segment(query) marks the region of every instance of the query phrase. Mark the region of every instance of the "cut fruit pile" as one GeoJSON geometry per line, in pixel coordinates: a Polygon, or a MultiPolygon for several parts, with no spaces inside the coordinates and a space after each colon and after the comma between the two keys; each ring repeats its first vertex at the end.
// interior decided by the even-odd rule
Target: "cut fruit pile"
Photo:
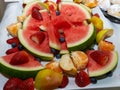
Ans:
{"type": "MultiPolygon", "coordinates": [[[[12,46],[12,48],[6,51],[7,56],[0,56],[0,72],[1,72],[9,76],[14,77],[13,79],[8,79],[11,81],[8,81],[4,87],[5,88],[7,87],[6,85],[10,86],[9,82],[13,81],[13,87],[8,87],[10,90],[13,88],[17,88],[19,89],[19,85],[17,84],[18,80],[14,79],[14,78],[21,79],[27,79],[32,78],[35,82],[33,83],[36,89],[44,90],[60,88],[65,88],[69,84],[69,80],[70,76],[75,77],[75,82],[77,86],[81,87],[85,87],[91,83],[97,83],[97,78],[107,74],[113,71],[113,70],[117,65],[118,60],[117,51],[115,51],[115,45],[111,42],[106,40],[106,38],[112,36],[114,30],[110,29],[103,29],[103,22],[100,18],[98,14],[92,15],[90,11],[91,9],[82,4],[71,2],[62,2],[58,0],[57,3],[50,1],[41,2],[38,0],[33,0],[33,2],[23,4],[23,11],[22,15],[17,18],[18,19],[17,23],[12,24],[7,27],[8,32],[13,38],[7,40],[6,42],[12,46]],[[98,49],[94,49],[94,45],[98,45],[98,49]],[[41,62],[45,64],[46,65],[42,65],[41,62]]],[[[30,88],[29,90],[34,90],[30,88]]]]}

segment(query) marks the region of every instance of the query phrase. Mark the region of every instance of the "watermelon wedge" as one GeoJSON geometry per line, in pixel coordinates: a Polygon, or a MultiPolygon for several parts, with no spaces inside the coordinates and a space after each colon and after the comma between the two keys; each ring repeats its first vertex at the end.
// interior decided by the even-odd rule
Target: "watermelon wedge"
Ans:
{"type": "MultiPolygon", "coordinates": [[[[105,65],[101,65],[98,63],[92,58],[91,59],[91,54],[97,50],[90,50],[88,51],[87,52],[87,53],[89,60],[87,68],[88,68],[88,73],[90,77],[94,77],[101,76],[109,72],[110,71],[111,71],[116,67],[118,60],[118,55],[116,51],[112,51],[108,52],[108,60],[106,64],[105,65]]],[[[98,57],[95,58],[100,59],[98,57]]]]}
{"type": "Polygon", "coordinates": [[[11,65],[10,62],[13,56],[17,53],[19,53],[17,52],[15,53],[14,53],[4,56],[0,57],[0,72],[4,74],[6,74],[13,77],[17,77],[23,79],[25,79],[31,77],[35,77],[38,71],[42,69],[44,69],[44,68],[40,62],[36,60],[35,59],[30,53],[29,56],[29,62],[23,64],[17,65],[11,65]]]}

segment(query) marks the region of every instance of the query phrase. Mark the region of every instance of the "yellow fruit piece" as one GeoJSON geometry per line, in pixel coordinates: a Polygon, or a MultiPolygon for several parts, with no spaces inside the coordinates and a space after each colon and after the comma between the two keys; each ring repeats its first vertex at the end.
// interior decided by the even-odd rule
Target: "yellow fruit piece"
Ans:
{"type": "Polygon", "coordinates": [[[87,56],[84,52],[80,51],[75,51],[71,53],[72,60],[74,64],[77,69],[78,70],[85,69],[87,65],[88,61],[88,57],[87,56]]]}
{"type": "Polygon", "coordinates": [[[54,9],[57,10],[57,4],[55,2],[51,1],[46,1],[44,4],[49,11],[49,6],[52,5],[53,5],[54,9]]]}
{"type": "Polygon", "coordinates": [[[48,63],[44,66],[49,69],[50,69],[59,73],[62,73],[63,71],[60,67],[59,62],[55,61],[52,61],[48,63]]]}
{"type": "Polygon", "coordinates": [[[103,29],[103,22],[100,18],[96,16],[92,16],[91,20],[90,20],[94,25],[98,32],[99,31],[103,29]]]}
{"type": "Polygon", "coordinates": [[[7,25],[7,30],[11,36],[12,35],[13,37],[17,36],[18,29],[19,30],[22,26],[22,24],[20,23],[14,23],[12,24],[8,26],[7,25]]]}
{"type": "Polygon", "coordinates": [[[25,17],[23,16],[18,16],[17,19],[18,22],[23,22],[25,19],[25,17]]]}
{"type": "Polygon", "coordinates": [[[104,29],[100,31],[99,31],[96,36],[96,41],[98,44],[101,40],[105,40],[104,39],[113,35],[113,29],[104,29]]]}
{"type": "Polygon", "coordinates": [[[90,8],[93,8],[97,6],[98,5],[98,1],[96,0],[82,0],[83,3],[90,8]]]}
{"type": "Polygon", "coordinates": [[[112,42],[101,40],[98,45],[98,50],[105,51],[114,51],[115,46],[112,42]]]}
{"type": "Polygon", "coordinates": [[[53,90],[59,87],[57,86],[60,86],[63,78],[63,74],[56,72],[50,69],[44,69],[40,71],[39,71],[35,78],[35,86],[36,90],[53,90]]]}
{"type": "Polygon", "coordinates": [[[72,1],[76,3],[80,3],[84,0],[74,0],[72,1]]]}

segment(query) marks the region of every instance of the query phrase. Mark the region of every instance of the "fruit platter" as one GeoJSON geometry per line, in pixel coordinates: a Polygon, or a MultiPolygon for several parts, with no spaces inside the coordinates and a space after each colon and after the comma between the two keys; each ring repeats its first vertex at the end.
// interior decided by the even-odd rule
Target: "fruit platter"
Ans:
{"type": "Polygon", "coordinates": [[[8,7],[0,25],[0,70],[0,90],[46,90],[79,89],[105,88],[120,87],[120,71],[119,73],[120,63],[119,58],[120,52],[119,47],[120,49],[120,42],[118,42],[120,37],[119,32],[120,34],[120,25],[113,23],[106,18],[105,18],[103,14],[97,5],[98,5],[98,0],[92,0],[95,2],[88,2],[84,0],[25,0],[21,1],[8,4],[8,7]]]}

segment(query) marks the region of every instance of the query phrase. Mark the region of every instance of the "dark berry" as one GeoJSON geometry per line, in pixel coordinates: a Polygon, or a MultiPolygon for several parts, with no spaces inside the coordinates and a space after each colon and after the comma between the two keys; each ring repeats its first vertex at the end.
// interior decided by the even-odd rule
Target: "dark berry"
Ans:
{"type": "Polygon", "coordinates": [[[91,77],[90,79],[91,83],[96,84],[97,83],[97,79],[95,77],[91,77]]]}
{"type": "Polygon", "coordinates": [[[55,57],[58,59],[60,59],[61,55],[59,54],[58,53],[55,57]]]}
{"type": "Polygon", "coordinates": [[[60,39],[60,42],[65,42],[65,38],[64,37],[60,37],[59,41],[60,39]]]}
{"type": "Polygon", "coordinates": [[[41,59],[37,57],[35,57],[36,60],[40,62],[41,62],[41,59]]]}
{"type": "Polygon", "coordinates": [[[15,42],[11,44],[12,48],[16,47],[17,45],[15,42]]]}
{"type": "Polygon", "coordinates": [[[111,71],[106,74],[106,75],[110,77],[113,75],[113,72],[111,71]]]}
{"type": "Polygon", "coordinates": [[[25,48],[20,44],[19,43],[18,48],[19,50],[23,50],[25,48]]]}
{"type": "Polygon", "coordinates": [[[56,15],[59,16],[60,15],[60,11],[56,11],[56,15]]]}

